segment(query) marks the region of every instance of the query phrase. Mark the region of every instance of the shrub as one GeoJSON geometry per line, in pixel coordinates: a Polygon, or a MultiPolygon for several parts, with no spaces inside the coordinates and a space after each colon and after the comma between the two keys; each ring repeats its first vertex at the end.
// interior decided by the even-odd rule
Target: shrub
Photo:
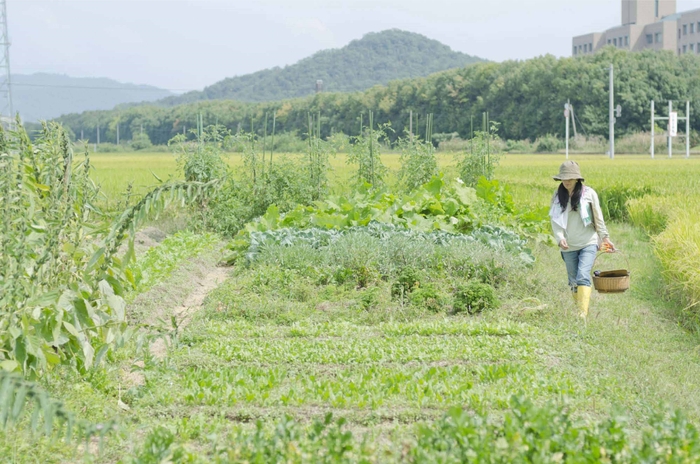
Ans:
{"type": "Polygon", "coordinates": [[[534,152],[534,144],[528,140],[507,140],[505,146],[504,151],[510,153],[519,153],[528,154],[534,152]]]}
{"type": "Polygon", "coordinates": [[[411,303],[415,306],[423,308],[433,312],[440,312],[445,306],[445,297],[437,288],[435,284],[431,283],[426,283],[419,286],[412,291],[409,298],[411,303]]]}
{"type": "Polygon", "coordinates": [[[535,142],[535,151],[538,153],[555,153],[559,150],[565,147],[564,142],[559,139],[556,135],[548,134],[538,138],[535,142]]]}
{"type": "Polygon", "coordinates": [[[391,294],[392,298],[403,302],[407,301],[411,292],[420,285],[420,279],[417,272],[414,268],[408,267],[402,270],[396,281],[392,283],[391,290],[391,294]]]}
{"type": "MultiPolygon", "coordinates": [[[[650,153],[651,140],[651,136],[650,132],[638,132],[623,135],[616,140],[615,145],[615,152],[621,154],[646,154],[650,153]]],[[[668,149],[668,140],[666,134],[666,129],[661,129],[655,133],[655,152],[657,155],[667,153],[668,149]]],[[[673,139],[673,151],[676,153],[685,153],[685,137],[677,137],[673,139]]],[[[691,131],[691,148],[694,146],[692,142],[693,136],[691,131]]]]}
{"type": "Polygon", "coordinates": [[[222,131],[219,126],[212,126],[198,133],[197,141],[187,141],[185,134],[179,134],[169,141],[168,145],[173,147],[179,169],[183,174],[186,181],[208,182],[215,179],[222,179],[228,175],[228,167],[223,157],[223,149],[224,139],[228,136],[227,132],[222,131]]]}
{"type": "Polygon", "coordinates": [[[152,145],[151,141],[147,133],[138,133],[133,135],[132,139],[129,144],[132,150],[142,150],[151,149],[152,145]]]}
{"type": "Polygon", "coordinates": [[[454,297],[453,309],[455,313],[459,313],[466,312],[470,314],[476,314],[488,309],[492,309],[497,307],[499,303],[496,297],[494,288],[488,284],[477,282],[469,282],[468,284],[458,287],[455,292],[454,297]]]}

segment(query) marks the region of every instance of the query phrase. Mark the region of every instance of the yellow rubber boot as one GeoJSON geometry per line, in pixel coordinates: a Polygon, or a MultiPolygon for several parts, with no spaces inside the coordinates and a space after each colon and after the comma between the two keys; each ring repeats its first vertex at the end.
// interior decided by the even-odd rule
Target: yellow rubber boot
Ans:
{"type": "Polygon", "coordinates": [[[578,286],[578,290],[577,295],[578,295],[577,304],[580,311],[579,316],[584,319],[586,319],[588,314],[590,300],[592,289],[590,286],[578,286]]]}

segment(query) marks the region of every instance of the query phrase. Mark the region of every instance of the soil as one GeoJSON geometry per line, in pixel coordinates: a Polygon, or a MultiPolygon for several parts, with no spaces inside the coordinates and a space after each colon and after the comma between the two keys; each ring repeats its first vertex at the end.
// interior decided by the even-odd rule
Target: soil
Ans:
{"type": "MultiPolygon", "coordinates": [[[[187,297],[181,306],[173,310],[173,314],[176,319],[178,327],[181,329],[187,326],[191,319],[192,315],[201,308],[206,296],[226,279],[229,273],[229,268],[217,267],[195,281],[194,289],[187,297]]],[[[151,354],[156,358],[160,360],[164,359],[167,353],[167,347],[163,338],[159,338],[157,341],[151,344],[150,349],[151,354]]]]}

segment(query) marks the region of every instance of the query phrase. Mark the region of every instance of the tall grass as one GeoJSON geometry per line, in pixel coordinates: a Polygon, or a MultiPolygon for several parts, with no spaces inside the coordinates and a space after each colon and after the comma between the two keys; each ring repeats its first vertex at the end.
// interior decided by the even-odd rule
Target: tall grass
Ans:
{"type": "Polygon", "coordinates": [[[700,268],[698,264],[700,260],[700,215],[695,211],[677,210],[674,217],[660,234],[654,238],[655,251],[664,269],[664,275],[671,290],[677,292],[686,305],[684,310],[689,317],[686,321],[694,331],[700,332],[700,268]]]}

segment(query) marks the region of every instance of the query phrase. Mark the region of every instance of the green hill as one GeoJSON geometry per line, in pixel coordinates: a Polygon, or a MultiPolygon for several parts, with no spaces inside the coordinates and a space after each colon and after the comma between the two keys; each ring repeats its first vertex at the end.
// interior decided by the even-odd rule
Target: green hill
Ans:
{"type": "Polygon", "coordinates": [[[36,73],[31,75],[13,74],[11,78],[13,89],[13,107],[15,112],[19,112],[23,120],[33,122],[55,118],[64,114],[75,113],[91,110],[104,110],[111,109],[120,104],[135,102],[149,102],[173,95],[169,91],[146,85],[139,85],[123,83],[107,78],[79,78],[56,74],[42,73],[36,73]]]}
{"type": "Polygon", "coordinates": [[[204,100],[228,99],[249,102],[271,101],[305,96],[314,94],[317,80],[323,80],[323,90],[329,92],[347,92],[363,90],[379,84],[385,84],[392,80],[425,76],[440,71],[485,60],[451,50],[448,46],[419,34],[394,29],[376,33],[370,33],[342,48],[321,51],[292,65],[263,70],[250,74],[225,79],[204,89],[168,98],[159,103],[169,106],[204,100]]]}

